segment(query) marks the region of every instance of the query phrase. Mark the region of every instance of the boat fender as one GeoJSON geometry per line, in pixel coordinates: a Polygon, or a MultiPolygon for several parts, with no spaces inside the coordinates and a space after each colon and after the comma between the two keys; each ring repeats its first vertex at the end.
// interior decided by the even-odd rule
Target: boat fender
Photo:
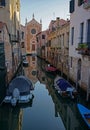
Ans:
{"type": "Polygon", "coordinates": [[[17,100],[16,98],[12,98],[11,100],[11,104],[12,106],[16,106],[17,100]]]}

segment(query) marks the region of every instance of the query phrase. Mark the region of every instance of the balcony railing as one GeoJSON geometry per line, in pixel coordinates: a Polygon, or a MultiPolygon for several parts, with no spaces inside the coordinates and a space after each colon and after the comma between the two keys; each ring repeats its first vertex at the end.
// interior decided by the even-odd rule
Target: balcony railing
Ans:
{"type": "Polygon", "coordinates": [[[90,0],[84,0],[83,8],[86,9],[90,8],[90,0]]]}
{"type": "Polygon", "coordinates": [[[79,43],[78,46],[79,47],[75,49],[78,51],[78,54],[86,55],[90,56],[90,49],[88,44],[86,43],[79,43]]]}
{"type": "Polygon", "coordinates": [[[85,49],[87,50],[80,50],[79,49],[78,54],[90,56],[90,49],[85,49]]]}

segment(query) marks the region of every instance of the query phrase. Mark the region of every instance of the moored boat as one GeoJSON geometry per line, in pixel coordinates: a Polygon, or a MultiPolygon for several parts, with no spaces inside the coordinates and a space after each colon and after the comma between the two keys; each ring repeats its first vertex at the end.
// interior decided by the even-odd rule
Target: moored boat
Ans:
{"type": "Polygon", "coordinates": [[[27,60],[23,60],[23,65],[24,67],[28,67],[29,64],[27,60]]]}
{"type": "Polygon", "coordinates": [[[10,103],[14,106],[18,103],[28,103],[32,97],[32,94],[30,92],[33,88],[34,90],[33,83],[31,82],[32,81],[27,78],[27,77],[20,75],[22,76],[18,76],[11,81],[6,92],[6,95],[3,101],[5,103],[10,103]]]}
{"type": "Polygon", "coordinates": [[[54,81],[54,86],[55,88],[61,96],[65,97],[69,97],[73,99],[77,97],[77,92],[76,88],[71,85],[68,81],[63,78],[59,76],[56,76],[55,80],[54,81]]]}
{"type": "Polygon", "coordinates": [[[87,108],[81,104],[79,104],[78,102],[77,107],[84,121],[90,130],[90,109],[87,108]]]}
{"type": "Polygon", "coordinates": [[[57,72],[57,68],[52,66],[49,64],[47,64],[49,65],[45,67],[46,72],[51,73],[56,73],[57,72]]]}

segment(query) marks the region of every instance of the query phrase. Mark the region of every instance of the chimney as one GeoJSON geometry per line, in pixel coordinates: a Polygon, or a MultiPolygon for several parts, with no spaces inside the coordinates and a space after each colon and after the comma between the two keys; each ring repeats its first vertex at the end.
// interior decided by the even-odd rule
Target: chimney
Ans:
{"type": "Polygon", "coordinates": [[[57,17],[56,20],[57,27],[59,27],[60,17],[57,17]]]}

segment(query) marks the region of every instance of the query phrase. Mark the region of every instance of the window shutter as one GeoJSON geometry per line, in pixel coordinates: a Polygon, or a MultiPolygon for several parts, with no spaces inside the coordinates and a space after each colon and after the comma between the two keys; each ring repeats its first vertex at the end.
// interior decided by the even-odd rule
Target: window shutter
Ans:
{"type": "Polygon", "coordinates": [[[75,0],[71,0],[70,2],[70,6],[69,9],[70,7],[69,12],[72,13],[74,12],[75,4],[75,0]]]}
{"type": "Polygon", "coordinates": [[[88,22],[87,35],[87,43],[90,50],[90,20],[89,18],[88,22]]]}

